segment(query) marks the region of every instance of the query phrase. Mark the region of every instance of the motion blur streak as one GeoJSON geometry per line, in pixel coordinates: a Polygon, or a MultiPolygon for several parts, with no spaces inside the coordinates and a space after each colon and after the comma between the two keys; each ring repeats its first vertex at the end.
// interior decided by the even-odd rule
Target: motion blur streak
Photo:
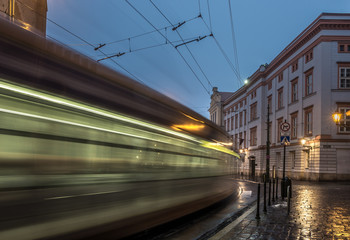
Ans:
{"type": "Polygon", "coordinates": [[[31,33],[5,20],[0,17],[0,223],[0,239],[118,239],[183,216],[206,207],[231,195],[234,191],[231,175],[237,173],[238,155],[224,146],[230,146],[229,136],[222,129],[186,107],[165,96],[81,55],[42,37],[31,33]],[[171,126],[179,126],[178,131],[173,130],[171,126]]]}
{"type": "Polygon", "coordinates": [[[74,102],[64,99],[60,99],[60,98],[28,89],[3,82],[0,82],[0,88],[9,90],[20,93],[40,99],[59,104],[67,106],[86,111],[100,115],[127,122],[129,122],[143,126],[145,126],[149,128],[154,129],[175,135],[195,141],[195,138],[190,137],[190,136],[165,129],[159,126],[157,126],[144,122],[139,121],[135,119],[127,118],[127,117],[115,114],[91,107],[74,102]]]}

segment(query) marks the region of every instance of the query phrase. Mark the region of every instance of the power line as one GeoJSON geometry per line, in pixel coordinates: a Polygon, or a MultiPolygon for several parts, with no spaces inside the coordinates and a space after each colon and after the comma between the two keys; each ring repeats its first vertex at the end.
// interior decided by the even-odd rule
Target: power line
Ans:
{"type": "MultiPolygon", "coordinates": [[[[175,42],[180,42],[183,40],[176,40],[178,41],[168,42],[168,41],[164,43],[154,45],[132,50],[131,51],[130,47],[128,52],[120,52],[116,54],[115,53],[111,54],[107,54],[106,53],[107,57],[97,60],[98,62],[104,60],[116,57],[120,57],[121,56],[128,53],[131,53],[144,50],[153,48],[166,45],[166,44],[177,43],[175,42]]],[[[196,38],[189,38],[184,40],[193,41],[194,41],[198,40],[197,36],[196,38]]]]}
{"type": "Polygon", "coordinates": [[[231,28],[232,36],[232,40],[234,52],[236,68],[238,72],[239,76],[239,79],[241,79],[241,77],[239,67],[238,56],[236,43],[235,36],[233,20],[231,4],[231,0],[228,0],[229,6],[230,16],[231,28]]]}
{"type": "MultiPolygon", "coordinates": [[[[229,58],[220,44],[216,38],[214,34],[213,37],[213,38],[217,46],[223,55],[229,65],[235,74],[240,83],[242,84],[242,81],[238,72],[231,61],[230,60],[229,58]]],[[[203,24],[204,23],[208,30],[210,30],[208,25],[207,24],[202,17],[203,24]]]]}
{"type": "MultiPolygon", "coordinates": [[[[125,41],[140,37],[154,33],[158,31],[162,31],[164,30],[166,32],[168,28],[173,27],[175,27],[172,25],[171,25],[151,31],[150,31],[136,35],[126,38],[117,40],[110,42],[102,43],[104,44],[99,43],[99,46],[94,49],[96,50],[103,47],[107,45],[109,45],[125,41]]],[[[184,21],[183,24],[186,22],[190,22],[200,17],[201,16],[198,16],[194,17],[184,21]]]]}
{"type": "MultiPolygon", "coordinates": [[[[198,67],[206,79],[210,87],[213,88],[213,87],[210,81],[206,75],[196,59],[191,51],[188,47],[187,44],[188,42],[186,43],[180,33],[179,33],[176,28],[176,32],[182,41],[183,41],[183,45],[185,45],[187,50],[190,54],[192,58],[195,62],[198,67]]],[[[149,1],[152,3],[152,4],[160,13],[172,26],[173,24],[171,22],[159,8],[154,4],[152,0],[149,1]]],[[[204,39],[204,37],[202,38],[198,38],[197,42],[198,41],[204,39]]],[[[182,46],[178,45],[174,47],[177,49],[178,46],[182,46]]],[[[201,15],[197,16],[200,17],[201,17],[201,15]]],[[[211,36],[213,35],[208,35],[211,36]]]]}
{"type": "Polygon", "coordinates": [[[209,0],[207,0],[208,12],[209,16],[210,28],[211,33],[212,31],[212,25],[211,16],[210,9],[209,0]]]}
{"type": "MultiPolygon", "coordinates": [[[[38,15],[42,17],[53,24],[67,32],[73,36],[77,38],[86,44],[94,48],[95,48],[93,44],[90,43],[84,39],[75,34],[62,26],[61,26],[40,13],[34,10],[34,9],[27,5],[23,3],[19,0],[16,1],[18,2],[32,11],[38,15]]],[[[117,65],[131,76],[138,81],[144,84],[146,84],[145,83],[125,68],[123,66],[112,59],[110,60],[117,65]]],[[[100,50],[97,50],[101,53],[106,56],[107,56],[105,53],[100,50]]]]}
{"type": "Polygon", "coordinates": [[[205,89],[209,96],[210,96],[210,93],[199,78],[192,68],[181,53],[175,48],[173,44],[169,41],[167,37],[162,34],[143,14],[139,11],[127,0],[125,0],[129,5],[131,7],[149,24],[155,29],[156,29],[159,34],[165,39],[170,42],[170,43],[176,50],[182,58],[183,60],[190,69],[196,78],[202,86],[205,89]]]}

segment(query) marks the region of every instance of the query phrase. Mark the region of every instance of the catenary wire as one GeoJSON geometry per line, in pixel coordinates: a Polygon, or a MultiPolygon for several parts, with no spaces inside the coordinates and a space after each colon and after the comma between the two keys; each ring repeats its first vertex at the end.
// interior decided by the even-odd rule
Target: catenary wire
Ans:
{"type": "MultiPolygon", "coordinates": [[[[95,48],[93,44],[90,43],[84,39],[70,31],[62,26],[51,20],[45,16],[44,16],[40,13],[36,11],[31,7],[26,4],[25,4],[19,0],[15,1],[21,4],[35,13],[53,24],[62,29],[70,34],[83,42],[88,45],[94,48],[95,48]]],[[[133,74],[120,64],[114,60],[112,59],[110,59],[111,61],[122,69],[135,79],[140,82],[146,85],[143,81],[133,74]]],[[[107,55],[103,52],[100,50],[98,51],[107,57],[107,55]]],[[[57,39],[56,41],[58,42],[57,39]]]]}
{"type": "Polygon", "coordinates": [[[235,59],[236,68],[239,75],[239,79],[241,79],[240,70],[239,68],[238,55],[236,43],[234,27],[233,20],[232,10],[231,5],[231,0],[228,0],[230,15],[231,28],[232,38],[233,47],[235,59]]]}
{"type": "MultiPolygon", "coordinates": [[[[192,52],[187,45],[186,43],[185,46],[187,50],[190,54],[192,58],[200,70],[203,75],[206,79],[210,87],[213,88],[213,87],[210,81],[200,65],[194,56],[192,52]]],[[[173,26],[173,24],[171,22],[165,15],[155,4],[152,0],[149,1],[152,3],[152,4],[166,20],[173,26]]],[[[175,30],[178,35],[183,42],[185,42],[185,41],[177,29],[175,30]]]]}
{"type": "Polygon", "coordinates": [[[196,78],[208,94],[210,97],[210,93],[209,90],[205,87],[203,83],[199,78],[182,54],[175,47],[169,40],[166,36],[162,35],[164,34],[158,30],[157,29],[143,14],[139,11],[127,0],[125,0],[128,5],[132,8],[149,24],[155,29],[156,29],[161,36],[165,39],[170,42],[170,44],[174,47],[181,57],[186,64],[192,72],[196,78]]]}
{"type": "MultiPolygon", "coordinates": [[[[240,74],[239,76],[238,72],[229,58],[224,50],[221,45],[216,38],[214,34],[213,37],[213,38],[217,46],[223,55],[229,65],[235,74],[239,82],[242,84],[242,80],[240,78],[240,74]]],[[[202,17],[203,24],[204,23],[208,30],[210,30],[208,25],[202,17]]]]}

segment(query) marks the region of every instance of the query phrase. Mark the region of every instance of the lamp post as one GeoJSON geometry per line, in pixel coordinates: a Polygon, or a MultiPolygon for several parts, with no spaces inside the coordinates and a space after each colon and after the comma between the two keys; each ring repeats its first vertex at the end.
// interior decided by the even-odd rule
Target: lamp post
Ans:
{"type": "Polygon", "coordinates": [[[350,117],[350,109],[349,111],[342,113],[341,113],[337,111],[335,111],[332,115],[333,120],[336,124],[337,126],[344,127],[350,127],[350,124],[348,123],[340,123],[343,121],[345,122],[346,118],[349,117],[350,117]]]}

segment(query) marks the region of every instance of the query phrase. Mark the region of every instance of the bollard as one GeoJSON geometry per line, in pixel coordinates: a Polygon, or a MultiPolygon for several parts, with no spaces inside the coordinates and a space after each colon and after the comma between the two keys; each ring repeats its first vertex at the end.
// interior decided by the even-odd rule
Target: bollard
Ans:
{"type": "Polygon", "coordinates": [[[268,202],[268,206],[271,206],[271,178],[269,181],[269,191],[268,202]]]}
{"type": "Polygon", "coordinates": [[[266,205],[266,181],[264,178],[264,209],[263,210],[265,214],[267,212],[266,205]]]}
{"type": "Polygon", "coordinates": [[[272,202],[275,202],[275,196],[274,198],[275,194],[274,191],[275,193],[275,179],[273,178],[272,184],[273,182],[272,187],[272,202]]]}
{"type": "Polygon", "coordinates": [[[287,191],[288,205],[287,212],[288,216],[290,212],[290,204],[291,192],[291,188],[292,187],[288,186],[287,191]]]}
{"type": "Polygon", "coordinates": [[[257,208],[256,217],[254,218],[259,219],[260,219],[259,211],[260,199],[260,182],[258,185],[257,203],[257,208]]]}
{"type": "Polygon", "coordinates": [[[278,199],[278,176],[276,179],[276,202],[278,199]]]}

